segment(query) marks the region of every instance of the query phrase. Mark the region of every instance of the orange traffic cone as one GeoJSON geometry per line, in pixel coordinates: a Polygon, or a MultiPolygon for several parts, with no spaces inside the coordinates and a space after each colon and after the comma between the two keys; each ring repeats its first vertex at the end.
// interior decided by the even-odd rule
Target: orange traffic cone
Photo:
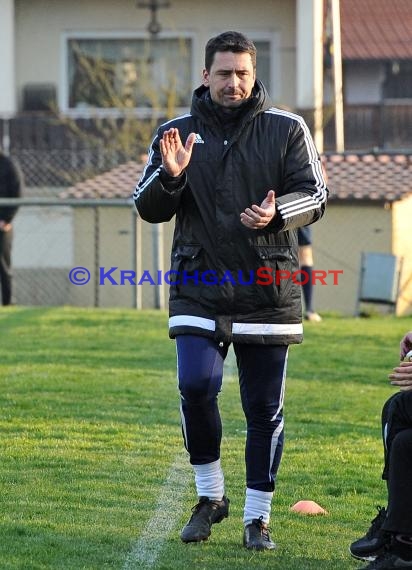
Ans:
{"type": "Polygon", "coordinates": [[[311,500],[301,500],[296,503],[291,507],[291,511],[302,514],[313,515],[324,515],[328,512],[315,502],[311,500]]]}

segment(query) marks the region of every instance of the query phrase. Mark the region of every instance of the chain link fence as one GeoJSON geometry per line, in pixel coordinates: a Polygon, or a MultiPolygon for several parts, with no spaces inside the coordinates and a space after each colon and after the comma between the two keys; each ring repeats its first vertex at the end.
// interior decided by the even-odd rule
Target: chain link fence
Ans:
{"type": "Polygon", "coordinates": [[[155,126],[162,120],[134,117],[93,117],[85,118],[55,117],[48,113],[33,113],[7,118],[0,118],[0,145],[6,153],[13,157],[20,166],[28,188],[61,187],[68,187],[116,167],[144,154],[152,137],[155,126]]]}
{"type": "MultiPolygon", "coordinates": [[[[36,198],[25,198],[19,202],[20,206],[13,225],[14,237],[12,254],[14,302],[19,305],[62,305],[94,307],[163,308],[167,307],[168,285],[165,281],[165,273],[170,267],[170,253],[174,221],[164,224],[149,224],[142,221],[137,214],[133,203],[128,199],[91,200],[36,198]]],[[[320,280],[314,286],[315,310],[351,315],[356,314],[362,253],[377,251],[390,254],[394,229],[391,209],[359,205],[356,209],[331,203],[326,217],[313,226],[315,268],[326,276],[324,281],[320,280]]],[[[399,301],[405,309],[412,307],[412,258],[404,258],[404,277],[399,293],[399,301]]],[[[18,201],[1,199],[1,205],[15,205],[18,201]]]]}
{"type": "Polygon", "coordinates": [[[13,302],[19,305],[63,305],[103,307],[165,308],[167,292],[162,276],[169,264],[172,224],[152,225],[142,223],[131,201],[123,199],[91,200],[36,198],[23,198],[22,200],[0,199],[1,205],[20,205],[13,223],[12,269],[13,279],[13,302]]]}
{"type": "MultiPolygon", "coordinates": [[[[12,253],[14,301],[20,305],[68,305],[106,307],[162,308],[167,305],[168,287],[158,276],[168,270],[174,223],[152,225],[141,222],[130,198],[134,183],[120,184],[108,193],[102,185],[97,192],[82,192],[80,198],[62,199],[62,192],[79,183],[127,162],[131,158],[122,152],[107,148],[103,144],[91,146],[62,134],[61,125],[47,129],[35,120],[28,132],[20,125],[18,138],[9,121],[0,120],[0,135],[4,148],[20,165],[25,175],[26,191],[14,223],[14,240],[12,253]],[[91,274],[87,283],[81,282],[88,273],[79,273],[79,283],[74,284],[69,272],[79,267],[91,274]],[[135,285],[130,282],[130,275],[135,275],[135,285]]],[[[315,310],[352,314],[356,312],[362,252],[395,253],[404,257],[402,282],[399,299],[406,312],[412,311],[412,259],[407,247],[412,209],[412,197],[393,204],[335,201],[330,201],[325,219],[313,226],[315,269],[322,271],[342,270],[338,285],[314,286],[315,310]]]]}
{"type": "Polygon", "coordinates": [[[9,154],[21,166],[27,186],[31,188],[57,188],[68,187],[109,170],[127,161],[129,157],[120,152],[107,151],[103,148],[91,148],[87,149],[71,148],[64,149],[50,149],[46,150],[36,149],[15,149],[9,154]]]}

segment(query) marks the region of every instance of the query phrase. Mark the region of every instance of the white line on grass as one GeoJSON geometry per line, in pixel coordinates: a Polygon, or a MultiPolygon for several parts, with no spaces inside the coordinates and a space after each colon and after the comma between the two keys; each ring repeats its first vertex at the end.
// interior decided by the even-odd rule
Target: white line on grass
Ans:
{"type": "Polygon", "coordinates": [[[124,563],[123,570],[133,570],[137,568],[153,568],[156,561],[168,537],[176,525],[177,521],[180,517],[183,507],[183,497],[189,484],[191,473],[189,466],[186,452],[177,455],[174,460],[167,477],[161,489],[159,498],[154,512],[152,517],[146,525],[138,540],[135,542],[124,563]]]}

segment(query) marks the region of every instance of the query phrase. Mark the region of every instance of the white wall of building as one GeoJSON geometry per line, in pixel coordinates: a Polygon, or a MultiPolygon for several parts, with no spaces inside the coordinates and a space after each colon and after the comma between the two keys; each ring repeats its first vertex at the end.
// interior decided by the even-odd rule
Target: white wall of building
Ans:
{"type": "MultiPolygon", "coordinates": [[[[73,33],[122,33],[147,36],[147,26],[150,18],[149,9],[137,9],[135,0],[72,0],[68,2],[61,0],[15,0],[16,20],[16,81],[20,105],[24,86],[32,84],[54,84],[59,92],[64,88],[63,64],[64,50],[64,38],[73,33]]],[[[235,29],[250,35],[254,39],[272,39],[273,59],[273,96],[276,102],[286,104],[292,107],[296,104],[295,0],[257,0],[252,4],[247,0],[239,0],[235,3],[210,0],[203,2],[192,2],[188,0],[171,0],[171,8],[158,10],[158,18],[165,33],[179,32],[192,35],[194,43],[193,87],[199,85],[204,64],[204,45],[211,36],[226,30],[235,29]]]]}
{"type": "Polygon", "coordinates": [[[15,113],[16,108],[15,70],[15,41],[14,18],[14,0],[0,0],[0,115],[4,116],[15,113]]]}

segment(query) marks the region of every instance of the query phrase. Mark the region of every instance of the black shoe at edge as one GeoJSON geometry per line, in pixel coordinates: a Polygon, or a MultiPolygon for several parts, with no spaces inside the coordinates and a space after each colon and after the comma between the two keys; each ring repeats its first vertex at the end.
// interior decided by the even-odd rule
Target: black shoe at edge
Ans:
{"type": "Polygon", "coordinates": [[[360,570],[394,570],[402,568],[412,568],[412,560],[405,560],[395,552],[393,551],[392,547],[387,547],[382,554],[381,554],[373,561],[365,567],[360,570]]]}
{"type": "Polygon", "coordinates": [[[354,558],[371,562],[384,552],[385,548],[390,542],[390,534],[380,530],[386,517],[386,508],[379,506],[377,508],[378,512],[377,516],[371,521],[371,525],[366,534],[362,537],[351,544],[349,548],[350,553],[354,558]]]}

